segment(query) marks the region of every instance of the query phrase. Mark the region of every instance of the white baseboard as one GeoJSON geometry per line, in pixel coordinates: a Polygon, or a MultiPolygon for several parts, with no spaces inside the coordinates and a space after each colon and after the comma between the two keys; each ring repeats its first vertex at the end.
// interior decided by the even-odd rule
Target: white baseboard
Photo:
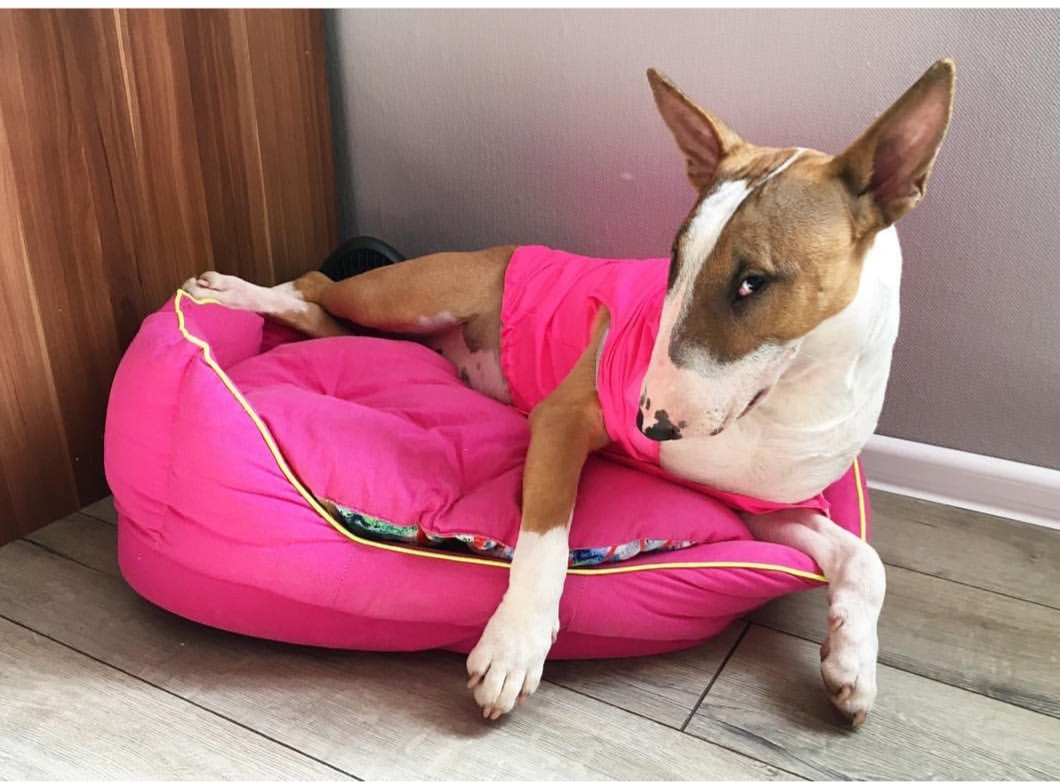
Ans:
{"type": "Polygon", "coordinates": [[[1044,526],[1060,530],[1060,471],[876,434],[870,439],[861,456],[869,486],[877,489],[1044,526]]]}

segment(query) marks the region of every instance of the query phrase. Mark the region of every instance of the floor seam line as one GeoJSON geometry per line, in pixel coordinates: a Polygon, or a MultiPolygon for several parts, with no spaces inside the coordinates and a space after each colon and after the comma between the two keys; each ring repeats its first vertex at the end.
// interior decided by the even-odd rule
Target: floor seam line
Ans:
{"type": "Polygon", "coordinates": [[[57,557],[104,575],[112,577],[117,577],[113,573],[87,563],[67,554],[57,550],[50,546],[24,536],[21,541],[41,549],[48,553],[57,557]]]}
{"type": "Polygon", "coordinates": [[[975,590],[980,590],[991,594],[1051,610],[1060,613],[1060,608],[1031,599],[1007,593],[994,589],[948,577],[923,571],[900,564],[893,563],[881,557],[885,567],[897,569],[950,583],[975,590]]]}
{"type": "MultiPolygon", "coordinates": [[[[879,664],[906,674],[921,678],[974,695],[1043,716],[1060,722],[1060,715],[1051,713],[984,693],[963,685],[942,680],[918,671],[899,665],[877,659],[879,664]]],[[[750,624],[775,633],[783,634],[818,646],[822,643],[813,638],[778,627],[769,625],[760,621],[751,621],[750,624]]]]}
{"type": "Polygon", "coordinates": [[[200,710],[270,742],[278,745],[298,755],[358,781],[364,781],[364,779],[316,757],[285,742],[272,737],[216,710],[198,703],[191,699],[144,678],[72,645],[56,638],[49,634],[0,612],[0,618],[14,625],[31,632],[99,664],[173,697],[200,710]]]}
{"type": "Polygon", "coordinates": [[[701,706],[705,698],[738,648],[750,629],[751,624],[747,621],[744,628],[734,643],[713,675],[690,712],[681,726],[680,731],[684,733],[692,719],[701,706]]]}
{"type": "Polygon", "coordinates": [[[775,764],[758,758],[741,750],[732,748],[721,743],[705,738],[687,733],[682,729],[648,716],[643,715],[623,706],[611,703],[593,694],[581,691],[571,686],[544,678],[543,681],[555,686],[572,692],[635,717],[652,723],[658,726],[681,734],[694,739],[725,750],[792,776],[802,780],[807,780],[802,776],[775,764]]]}

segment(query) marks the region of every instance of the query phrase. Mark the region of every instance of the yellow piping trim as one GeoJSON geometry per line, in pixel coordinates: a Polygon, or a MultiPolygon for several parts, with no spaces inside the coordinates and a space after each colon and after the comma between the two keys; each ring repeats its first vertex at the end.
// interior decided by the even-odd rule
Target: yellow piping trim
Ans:
{"type": "Polygon", "coordinates": [[[582,574],[601,575],[675,569],[728,568],[745,568],[763,571],[771,571],[780,572],[817,581],[823,583],[827,583],[826,578],[818,574],[780,565],[770,564],[763,564],[752,562],[718,561],[716,562],[671,562],[660,564],[647,564],[613,567],[596,567],[589,569],[582,569],[572,568],[568,569],[568,574],[582,574]]]}
{"type": "Polygon", "coordinates": [[[859,536],[862,541],[867,541],[867,524],[866,505],[862,483],[862,477],[859,458],[855,457],[853,464],[856,490],[858,501],[859,525],[859,536]]]}
{"type": "Polygon", "coordinates": [[[181,306],[182,300],[186,298],[198,304],[223,304],[216,300],[200,300],[179,289],[174,303],[179,329],[186,340],[201,349],[204,361],[214,372],[252,420],[281,471],[290,483],[317,514],[340,533],[355,542],[380,549],[426,557],[504,567],[508,564],[426,551],[412,551],[406,548],[361,538],[352,533],[338,523],[304,486],[291,470],[268,429],[227,374],[214,358],[209,344],[188,332],[181,306]]]}
{"type": "MultiPolygon", "coordinates": [[[[426,550],[421,550],[365,539],[352,533],[333,518],[330,514],[305,487],[291,470],[267,427],[213,356],[210,345],[187,330],[181,303],[186,298],[198,305],[223,304],[214,299],[199,299],[179,289],[173,301],[179,330],[186,340],[201,350],[204,361],[218,377],[254,423],[281,472],[312,509],[328,524],[347,539],[362,545],[412,556],[506,569],[510,569],[510,563],[483,558],[460,556],[426,550]]],[[[819,574],[780,565],[749,562],[724,561],[720,562],[672,562],[660,564],[645,564],[614,567],[568,568],[567,574],[594,576],[661,570],[719,568],[741,568],[779,572],[827,584],[826,578],[819,574]]],[[[865,498],[862,490],[859,462],[855,460],[854,467],[859,506],[860,534],[863,541],[866,535],[865,498]]]]}

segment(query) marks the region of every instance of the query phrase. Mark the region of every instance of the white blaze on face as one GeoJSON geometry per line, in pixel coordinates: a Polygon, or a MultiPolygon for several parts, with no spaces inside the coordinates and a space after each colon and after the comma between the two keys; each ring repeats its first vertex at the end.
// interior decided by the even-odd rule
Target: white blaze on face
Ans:
{"type": "Polygon", "coordinates": [[[779,167],[752,184],[742,181],[724,181],[701,204],[689,224],[679,251],[682,261],[672,288],[664,301],[659,333],[654,346],[643,388],[644,430],[657,423],[663,427],[678,427],[682,437],[698,437],[714,435],[727,427],[747,409],[758,393],[773,386],[797,351],[798,344],[764,344],[735,362],[720,362],[703,346],[682,346],[679,368],[669,354],[674,328],[686,317],[691,307],[693,289],[702,269],[724,229],[741,204],[754,189],[785,170],[804,150],[799,149],[779,167]]]}
{"type": "MultiPolygon", "coordinates": [[[[722,182],[711,195],[701,203],[687,230],[682,248],[686,263],[681,266],[672,291],[668,293],[664,307],[664,320],[668,311],[680,310],[682,316],[688,306],[688,294],[726,225],[752,190],[744,180],[722,182]]],[[[676,311],[673,315],[675,321],[677,316],[676,311]]]]}

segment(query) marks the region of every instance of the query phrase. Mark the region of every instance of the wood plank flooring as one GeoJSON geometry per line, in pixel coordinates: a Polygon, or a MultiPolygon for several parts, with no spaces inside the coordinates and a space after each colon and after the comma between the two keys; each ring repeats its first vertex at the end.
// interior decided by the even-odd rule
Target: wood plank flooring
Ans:
{"type": "Polygon", "coordinates": [[[889,592],[881,622],[880,698],[868,723],[856,731],[841,726],[822,693],[817,667],[826,596],[820,590],[778,600],[698,649],[645,659],[549,663],[541,690],[523,709],[494,725],[481,721],[464,686],[463,657],[447,653],[377,654],[309,649],[240,637],[185,621],[148,604],[127,587],[116,570],[114,509],[104,501],[0,549],[0,778],[337,779],[1058,779],[1060,771],[1060,534],[1020,523],[874,492],[875,540],[888,568],[889,592]]]}

